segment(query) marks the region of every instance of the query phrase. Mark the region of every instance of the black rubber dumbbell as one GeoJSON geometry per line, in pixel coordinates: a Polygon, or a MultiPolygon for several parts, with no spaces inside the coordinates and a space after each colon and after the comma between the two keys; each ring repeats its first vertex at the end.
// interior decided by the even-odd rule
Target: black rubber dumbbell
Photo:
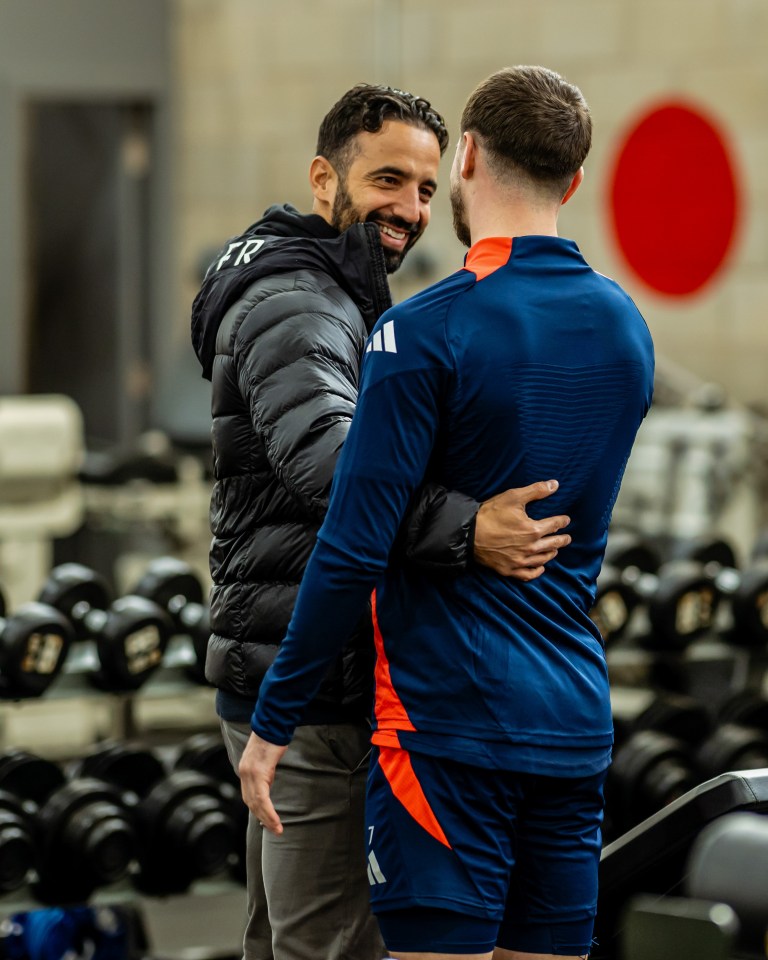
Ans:
{"type": "Polygon", "coordinates": [[[22,750],[13,749],[0,753],[0,790],[19,799],[33,826],[35,879],[33,887],[35,897],[43,903],[58,904],[81,902],[88,899],[97,888],[110,885],[126,878],[136,850],[136,838],[129,814],[116,790],[105,783],[91,778],[68,779],[57,764],[22,750]]]}
{"type": "Polygon", "coordinates": [[[698,765],[702,773],[702,779],[710,779],[722,773],[768,768],[768,733],[762,730],[737,724],[728,723],[720,726],[699,746],[696,755],[698,765]]]}
{"type": "Polygon", "coordinates": [[[713,719],[705,706],[694,698],[681,694],[651,689],[623,688],[611,686],[611,705],[615,737],[615,746],[619,747],[639,731],[652,730],[681,741],[693,748],[713,729],[713,719]]]}
{"type": "Polygon", "coordinates": [[[595,597],[590,616],[597,626],[607,647],[621,638],[627,631],[633,612],[640,605],[640,597],[629,579],[624,576],[626,570],[636,570],[642,573],[656,573],[661,563],[660,553],[652,543],[640,535],[625,530],[609,534],[602,566],[597,582],[595,597]]]}
{"type": "Polygon", "coordinates": [[[722,773],[768,767],[768,699],[758,690],[742,690],[721,701],[717,707],[715,715],[717,725],[711,734],[698,746],[697,759],[704,774],[708,777],[714,777],[722,773]]]}
{"type": "Polygon", "coordinates": [[[219,733],[200,733],[190,737],[182,744],[174,761],[174,769],[187,770],[194,770],[207,776],[220,783],[229,784],[232,789],[232,815],[237,830],[234,860],[230,866],[230,875],[240,883],[246,884],[246,836],[249,818],[249,811],[242,799],[240,781],[231,763],[224,743],[219,733]]]}
{"type": "Polygon", "coordinates": [[[166,610],[173,622],[176,635],[188,636],[191,646],[192,658],[187,667],[187,674],[196,682],[205,684],[205,661],[210,633],[209,612],[204,602],[204,589],[200,577],[189,564],[175,557],[164,556],[153,560],[131,592],[153,601],[166,610]]]}
{"type": "Polygon", "coordinates": [[[94,777],[116,785],[132,803],[139,842],[138,871],[133,877],[135,885],[143,893],[159,896],[186,892],[194,882],[227,870],[236,852],[238,829],[233,812],[235,791],[229,784],[217,782],[210,777],[192,770],[166,770],[165,764],[153,752],[127,744],[107,744],[78,762],[77,771],[80,775],[94,777]]]}
{"type": "Polygon", "coordinates": [[[713,629],[720,595],[700,563],[675,559],[662,562],[663,554],[661,547],[654,540],[635,534],[623,532],[609,535],[603,567],[599,576],[597,593],[591,616],[598,626],[607,646],[623,637],[632,618],[632,643],[657,652],[681,651],[692,641],[713,629]]]}
{"type": "Polygon", "coordinates": [[[34,827],[29,810],[21,798],[4,789],[0,789],[0,894],[8,894],[18,890],[31,881],[35,864],[34,827]]]}
{"type": "Polygon", "coordinates": [[[65,617],[49,604],[31,601],[22,605],[13,613],[7,616],[0,616],[0,697],[12,699],[20,699],[42,696],[62,670],[74,638],[74,632],[65,617]]]}
{"type": "Polygon", "coordinates": [[[734,550],[726,540],[716,537],[700,537],[677,544],[676,554],[687,560],[699,563],[722,599],[721,609],[728,613],[727,619],[720,618],[719,630],[733,645],[763,649],[768,643],[768,557],[755,559],[743,570],[738,569],[734,550]]]}
{"type": "Polygon", "coordinates": [[[702,565],[693,561],[675,560],[663,563],[655,574],[642,572],[635,568],[624,570],[623,579],[636,593],[646,614],[648,628],[639,641],[651,650],[681,650],[698,638],[712,632],[721,595],[702,565]]]}
{"type": "Polygon", "coordinates": [[[112,600],[112,592],[105,578],[88,567],[73,562],[54,567],[42,588],[38,598],[60,611],[72,624],[77,639],[94,641],[99,668],[88,672],[88,679],[98,688],[113,692],[128,692],[140,688],[160,665],[173,630],[169,615],[159,605],[144,597],[131,595],[112,600]]]}
{"type": "Polygon", "coordinates": [[[632,734],[616,751],[605,785],[606,809],[616,837],[676,800],[703,780],[690,744],[654,729],[644,729],[632,734]]]}

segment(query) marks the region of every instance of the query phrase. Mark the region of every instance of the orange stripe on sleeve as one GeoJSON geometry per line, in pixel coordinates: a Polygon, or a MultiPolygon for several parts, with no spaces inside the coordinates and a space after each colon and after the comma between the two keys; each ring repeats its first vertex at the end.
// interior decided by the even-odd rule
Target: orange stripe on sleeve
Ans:
{"type": "Polygon", "coordinates": [[[412,765],[410,755],[406,750],[380,746],[378,762],[392,790],[393,794],[419,825],[442,844],[451,849],[443,830],[423,791],[412,765]]]}
{"type": "Polygon", "coordinates": [[[483,279],[508,262],[511,253],[513,240],[511,237],[489,237],[479,241],[471,247],[467,254],[464,266],[465,269],[475,274],[478,281],[483,279]]]}
{"type": "Polygon", "coordinates": [[[384,648],[383,639],[377,618],[376,591],[374,590],[371,597],[372,615],[376,653],[374,714],[380,730],[383,726],[390,729],[397,729],[411,731],[417,730],[409,718],[406,710],[394,688],[390,673],[390,666],[384,648]]]}

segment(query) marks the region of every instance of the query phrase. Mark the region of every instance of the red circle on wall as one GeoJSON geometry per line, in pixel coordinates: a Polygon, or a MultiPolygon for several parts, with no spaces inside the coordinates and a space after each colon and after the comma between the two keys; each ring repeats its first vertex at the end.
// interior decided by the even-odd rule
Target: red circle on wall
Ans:
{"type": "Polygon", "coordinates": [[[739,217],[739,194],[735,167],[724,138],[713,121],[696,108],[681,102],[667,102],[654,106],[636,122],[620,144],[610,180],[610,212],[617,243],[630,269],[653,290],[671,296],[686,296],[697,292],[719,272],[734,241],[739,217]]]}

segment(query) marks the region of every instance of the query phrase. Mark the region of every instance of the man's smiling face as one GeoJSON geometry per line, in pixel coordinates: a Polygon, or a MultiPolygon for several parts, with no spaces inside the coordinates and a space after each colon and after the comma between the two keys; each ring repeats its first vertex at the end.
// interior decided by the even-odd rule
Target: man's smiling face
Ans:
{"type": "Polygon", "coordinates": [[[362,132],[357,135],[344,173],[339,175],[331,212],[331,224],[341,232],[358,222],[372,222],[378,225],[388,274],[397,270],[405,255],[424,231],[430,219],[430,203],[436,189],[440,154],[439,144],[434,133],[426,128],[395,120],[387,120],[377,133],[362,132]]]}

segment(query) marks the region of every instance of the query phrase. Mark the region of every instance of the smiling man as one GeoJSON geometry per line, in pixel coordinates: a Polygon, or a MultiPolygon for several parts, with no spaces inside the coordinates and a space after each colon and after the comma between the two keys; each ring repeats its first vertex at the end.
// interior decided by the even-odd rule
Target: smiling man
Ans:
{"type": "MultiPolygon", "coordinates": [[[[211,635],[206,676],[217,688],[216,706],[230,757],[237,770],[262,680],[285,636],[301,580],[328,503],[331,479],[357,400],[359,370],[366,339],[391,300],[387,279],[428,225],[440,158],[449,138],[442,119],[425,100],[389,87],[360,85],[345,93],[323,120],[309,178],[314,201],[311,215],[303,215],[289,205],[274,206],[243,234],[230,240],[212,263],[193,308],[192,339],[205,376],[212,380],[212,431],[215,481],[211,507],[211,635]]],[[[299,729],[272,788],[283,814],[284,836],[267,835],[251,816],[247,840],[248,920],[244,941],[244,960],[379,960],[386,952],[369,908],[364,826],[364,790],[369,756],[374,656],[370,615],[347,636],[318,693],[301,716],[299,729]]],[[[460,571],[474,558],[520,580],[536,579],[570,537],[556,532],[568,523],[566,515],[536,521],[526,516],[525,503],[551,494],[557,484],[537,483],[481,503],[431,484],[419,491],[403,531],[402,554],[427,572],[460,571]]],[[[380,349],[397,350],[384,336],[380,349]]]]}

